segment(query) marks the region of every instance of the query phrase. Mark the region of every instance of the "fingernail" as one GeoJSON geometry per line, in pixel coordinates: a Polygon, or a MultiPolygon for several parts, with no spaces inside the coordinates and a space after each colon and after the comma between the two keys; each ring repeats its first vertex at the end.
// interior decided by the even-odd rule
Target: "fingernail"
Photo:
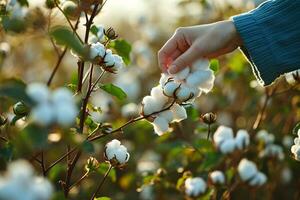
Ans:
{"type": "Polygon", "coordinates": [[[168,71],[170,74],[175,74],[176,72],[176,65],[170,65],[168,71]]]}

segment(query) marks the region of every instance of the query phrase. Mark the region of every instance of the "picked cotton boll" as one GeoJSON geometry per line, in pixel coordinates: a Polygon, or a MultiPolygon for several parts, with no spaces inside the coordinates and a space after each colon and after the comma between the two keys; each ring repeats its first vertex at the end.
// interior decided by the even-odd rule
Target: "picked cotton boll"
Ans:
{"type": "Polygon", "coordinates": [[[123,145],[120,144],[122,143],[118,140],[115,139],[106,144],[105,149],[105,156],[108,161],[113,165],[122,165],[128,162],[130,156],[128,152],[127,153],[127,148],[123,145]]]}
{"type": "Polygon", "coordinates": [[[264,173],[260,172],[259,172],[249,181],[249,185],[254,186],[261,186],[266,183],[267,179],[266,175],[264,173]]]}
{"type": "Polygon", "coordinates": [[[191,71],[193,72],[201,70],[208,70],[210,65],[209,60],[205,59],[200,59],[195,62],[193,64],[191,68],[192,69],[191,71]]]}
{"type": "Polygon", "coordinates": [[[237,134],[235,138],[236,143],[236,147],[241,150],[245,148],[249,145],[250,142],[250,138],[248,132],[245,130],[238,130],[237,134]]]}
{"type": "Polygon", "coordinates": [[[96,43],[91,44],[90,49],[90,58],[93,59],[97,57],[97,56],[101,56],[99,57],[103,58],[106,52],[106,50],[103,44],[102,44],[98,42],[96,43]]]}
{"type": "Polygon", "coordinates": [[[149,96],[145,96],[147,97],[144,97],[142,102],[143,106],[143,114],[145,115],[149,115],[155,112],[157,112],[163,109],[163,106],[164,102],[158,101],[160,100],[153,98],[155,97],[149,96]]]}
{"type": "Polygon", "coordinates": [[[75,122],[76,117],[78,113],[78,109],[77,108],[74,104],[66,102],[67,103],[64,103],[56,104],[54,108],[55,110],[55,114],[57,123],[61,125],[62,126],[67,127],[71,125],[75,122]]]}
{"type": "Polygon", "coordinates": [[[231,128],[224,126],[219,126],[215,133],[214,133],[213,137],[214,143],[218,146],[224,141],[228,139],[233,139],[233,130],[231,128]]]}
{"type": "Polygon", "coordinates": [[[189,67],[185,67],[184,69],[175,74],[174,73],[174,77],[175,81],[181,81],[185,80],[188,76],[190,72],[190,68],[189,67]]]}
{"type": "Polygon", "coordinates": [[[138,115],[138,105],[137,105],[134,103],[129,103],[125,105],[121,108],[121,112],[123,117],[128,117],[126,118],[132,117],[138,115]]]}
{"type": "Polygon", "coordinates": [[[189,178],[185,180],[185,192],[188,196],[193,197],[197,197],[202,194],[205,193],[207,186],[205,182],[202,178],[198,177],[194,178],[189,178]]]}
{"type": "Polygon", "coordinates": [[[232,138],[228,138],[230,139],[226,139],[220,143],[219,148],[219,150],[222,152],[220,153],[226,154],[231,153],[235,150],[236,144],[235,140],[232,138]]]}
{"type": "Polygon", "coordinates": [[[214,171],[210,173],[210,178],[213,184],[225,184],[225,177],[222,171],[217,171],[219,170],[215,171],[214,171]]]}
{"type": "Polygon", "coordinates": [[[187,118],[187,113],[184,107],[178,104],[174,103],[170,109],[173,113],[173,121],[175,122],[179,122],[187,118]]]}
{"type": "Polygon", "coordinates": [[[111,50],[109,49],[107,49],[105,53],[104,61],[106,66],[110,67],[114,66],[115,62],[115,57],[113,55],[111,50]]]}
{"type": "Polygon", "coordinates": [[[26,89],[26,92],[29,97],[37,103],[44,102],[48,100],[50,95],[49,89],[48,88],[45,84],[39,83],[32,83],[28,85],[26,89]]]}
{"type": "Polygon", "coordinates": [[[243,158],[240,162],[238,166],[238,172],[240,177],[243,181],[247,181],[254,177],[257,173],[258,171],[255,163],[251,161],[250,161],[247,159],[243,158]]]}
{"type": "Polygon", "coordinates": [[[168,132],[169,128],[169,124],[167,119],[163,117],[159,117],[161,116],[157,117],[156,117],[154,121],[153,120],[152,124],[154,128],[155,133],[160,136],[167,132],[168,132]]]}
{"type": "Polygon", "coordinates": [[[172,81],[170,81],[166,83],[163,87],[163,91],[165,95],[169,97],[173,97],[175,92],[180,86],[180,84],[176,82],[172,81]]]}
{"type": "Polygon", "coordinates": [[[31,114],[31,118],[36,122],[42,125],[49,125],[54,122],[56,117],[55,110],[53,107],[53,105],[47,102],[43,103],[41,103],[37,105],[37,106],[32,109],[31,114]]]}
{"type": "Polygon", "coordinates": [[[72,92],[66,88],[59,88],[55,90],[54,91],[51,96],[51,99],[54,104],[59,104],[63,102],[67,102],[72,104],[76,103],[74,101],[72,92]]]}

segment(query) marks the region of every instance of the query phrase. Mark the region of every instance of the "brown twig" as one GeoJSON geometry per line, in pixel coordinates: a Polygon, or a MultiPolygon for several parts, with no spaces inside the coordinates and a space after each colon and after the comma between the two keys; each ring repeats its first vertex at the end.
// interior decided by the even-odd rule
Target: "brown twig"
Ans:
{"type": "Polygon", "coordinates": [[[96,190],[93,194],[91,198],[91,200],[95,200],[93,199],[95,198],[97,194],[100,190],[102,186],[110,172],[113,167],[114,166],[110,165],[103,178],[96,190]]]}

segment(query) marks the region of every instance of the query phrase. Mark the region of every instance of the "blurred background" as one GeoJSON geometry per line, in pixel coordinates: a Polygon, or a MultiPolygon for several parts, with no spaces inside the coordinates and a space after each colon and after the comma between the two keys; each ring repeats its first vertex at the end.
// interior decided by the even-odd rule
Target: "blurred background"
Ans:
{"type": "MultiPolygon", "coordinates": [[[[290,148],[293,142],[292,130],[300,116],[299,106],[300,102],[299,90],[286,90],[291,88],[284,78],[280,78],[273,87],[265,88],[261,87],[255,79],[250,66],[238,50],[219,58],[219,65],[216,75],[215,87],[211,93],[201,96],[196,102],[193,108],[188,108],[189,119],[173,126],[174,131],[161,137],[155,135],[151,125],[145,121],[139,122],[125,129],[124,134],[114,135],[126,145],[131,155],[129,163],[123,170],[116,170],[101,190],[103,196],[109,196],[113,199],[139,199],[143,200],[160,199],[183,199],[183,195],[176,189],[177,180],[182,176],[183,171],[191,170],[194,175],[202,175],[216,168],[221,168],[217,164],[218,160],[208,161],[196,154],[193,148],[194,142],[207,136],[207,126],[201,121],[201,115],[211,111],[217,115],[217,120],[213,127],[214,131],[218,125],[231,126],[234,130],[247,129],[254,135],[259,129],[265,129],[269,132],[274,134],[276,144],[280,145],[285,154],[285,159],[279,160],[272,158],[258,158],[258,153],[262,150],[253,137],[251,140],[253,149],[244,154],[260,163],[260,168],[266,171],[269,183],[265,186],[266,190],[258,190],[257,199],[300,199],[299,192],[300,181],[299,176],[299,164],[291,158],[290,148]],[[266,106],[262,121],[257,129],[253,131],[253,126],[263,106],[266,106]],[[270,92],[275,89],[279,94],[268,97],[270,92]]],[[[106,28],[113,27],[119,36],[127,40],[132,46],[131,63],[118,74],[105,76],[103,82],[112,82],[123,89],[129,95],[126,100],[120,101],[101,91],[96,92],[91,99],[93,105],[101,107],[102,112],[92,112],[90,117],[97,122],[110,122],[115,127],[122,124],[132,117],[138,115],[140,102],[144,96],[150,93],[151,88],[157,85],[160,75],[156,54],[165,41],[171,36],[177,27],[209,23],[229,18],[231,16],[250,10],[261,4],[263,0],[129,0],[123,1],[109,0],[95,20],[95,24],[101,24],[106,28]]],[[[2,29],[0,33],[0,41],[9,43],[9,48],[0,60],[0,78],[19,77],[27,83],[41,81],[46,83],[54,67],[57,57],[47,33],[50,27],[59,24],[67,24],[64,18],[57,9],[50,10],[45,7],[44,0],[29,0],[29,15],[27,19],[31,26],[26,32],[6,34],[2,29]]],[[[77,60],[68,52],[53,81],[52,88],[72,83],[77,75],[77,60]]],[[[78,199],[84,199],[96,182],[100,180],[100,176],[89,177],[80,188],[74,188],[71,192],[71,197],[78,199]]],[[[48,177],[55,182],[63,175],[64,163],[52,169],[48,177]]],[[[245,186],[233,193],[233,199],[249,199],[249,190],[245,186]]],[[[100,141],[94,144],[95,151],[90,154],[103,161],[102,151],[104,142],[100,141]]],[[[58,147],[54,152],[49,152],[49,157],[54,159],[60,151],[58,147]]],[[[83,17],[79,26],[79,34],[84,35],[83,17]]],[[[78,168],[76,174],[80,175],[83,169],[78,168]]]]}

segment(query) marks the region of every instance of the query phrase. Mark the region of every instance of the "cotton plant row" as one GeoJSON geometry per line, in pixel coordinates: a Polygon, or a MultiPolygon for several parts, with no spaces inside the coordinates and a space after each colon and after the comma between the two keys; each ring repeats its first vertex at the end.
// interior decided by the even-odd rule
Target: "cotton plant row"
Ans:
{"type": "Polygon", "coordinates": [[[155,134],[162,135],[170,130],[170,124],[174,122],[179,122],[187,118],[187,114],[185,109],[183,105],[187,103],[192,103],[196,98],[200,96],[202,92],[207,93],[212,89],[214,82],[215,77],[213,71],[209,67],[209,61],[204,59],[196,62],[191,66],[184,69],[176,74],[162,74],[158,86],[152,88],[150,95],[143,98],[142,105],[142,115],[149,120],[152,124],[154,128],[155,134]]]}
{"type": "Polygon", "coordinates": [[[236,150],[242,150],[246,148],[250,143],[250,139],[249,135],[247,131],[242,129],[237,131],[237,133],[235,137],[234,138],[233,130],[229,127],[223,126],[219,126],[213,136],[213,140],[215,145],[220,152],[224,154],[228,154],[233,152],[236,150]]]}
{"type": "Polygon", "coordinates": [[[45,178],[40,176],[36,176],[33,167],[27,161],[23,160],[17,160],[9,163],[5,173],[0,175],[0,199],[3,200],[49,200],[53,194],[54,190],[50,182],[45,178]]]}
{"type": "Polygon", "coordinates": [[[273,157],[278,159],[279,160],[283,160],[285,156],[284,157],[283,147],[277,144],[274,144],[275,138],[273,134],[272,133],[268,133],[266,130],[261,130],[257,132],[256,139],[264,144],[264,148],[260,151],[258,156],[262,158],[267,157],[273,157]]]}

